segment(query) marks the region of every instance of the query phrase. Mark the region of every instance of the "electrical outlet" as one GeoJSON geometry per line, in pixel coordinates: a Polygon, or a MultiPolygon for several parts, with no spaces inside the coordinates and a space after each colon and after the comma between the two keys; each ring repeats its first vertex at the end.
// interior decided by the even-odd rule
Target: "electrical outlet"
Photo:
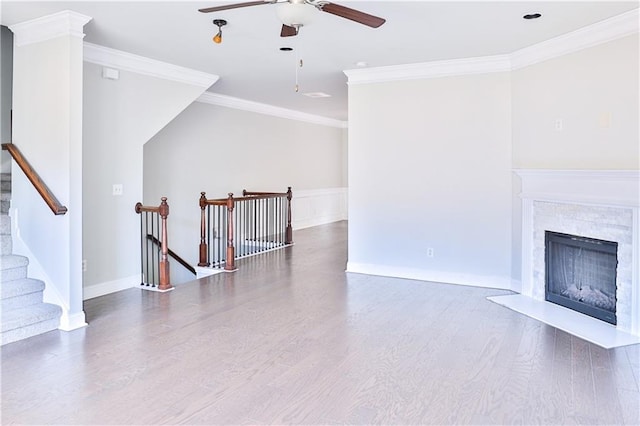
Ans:
{"type": "Polygon", "coordinates": [[[427,253],[426,251],[427,257],[432,258],[434,257],[434,249],[432,248],[427,248],[427,253]]]}
{"type": "Polygon", "coordinates": [[[563,120],[561,119],[556,119],[554,124],[556,132],[557,131],[562,131],[563,129],[563,120]]]}
{"type": "Polygon", "coordinates": [[[113,184],[112,189],[112,195],[115,196],[119,196],[123,195],[123,185],[121,184],[113,184]]]}
{"type": "Polygon", "coordinates": [[[82,261],[82,272],[86,272],[87,270],[87,261],[88,260],[84,259],[82,261]]]}

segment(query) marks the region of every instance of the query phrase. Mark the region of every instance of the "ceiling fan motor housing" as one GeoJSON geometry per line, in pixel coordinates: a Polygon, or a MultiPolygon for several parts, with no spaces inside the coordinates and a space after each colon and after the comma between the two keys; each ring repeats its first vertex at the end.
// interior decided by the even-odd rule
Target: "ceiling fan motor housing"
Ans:
{"type": "Polygon", "coordinates": [[[291,0],[288,2],[278,3],[276,6],[276,13],[283,24],[293,27],[299,27],[307,25],[311,22],[318,11],[315,6],[308,4],[303,0],[291,0]]]}

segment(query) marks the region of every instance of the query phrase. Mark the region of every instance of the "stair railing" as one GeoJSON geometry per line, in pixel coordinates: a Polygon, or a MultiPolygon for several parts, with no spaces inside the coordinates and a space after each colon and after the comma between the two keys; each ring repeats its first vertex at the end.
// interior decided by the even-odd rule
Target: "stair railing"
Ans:
{"type": "Polygon", "coordinates": [[[223,268],[227,271],[236,271],[235,260],[293,244],[293,236],[291,222],[291,208],[292,192],[290,186],[286,193],[243,191],[243,197],[234,197],[232,192],[224,199],[206,199],[206,192],[201,192],[199,203],[201,211],[201,232],[199,248],[199,266],[204,267],[223,268]]]}
{"type": "MultiPolygon", "coordinates": [[[[194,275],[197,275],[195,268],[180,256],[171,249],[169,247],[167,251],[169,257],[173,258],[175,260],[186,269],[194,275]]],[[[152,235],[147,235],[147,239],[153,242],[154,245],[161,248],[162,242],[152,235]]]]}
{"type": "Polygon", "coordinates": [[[173,287],[170,282],[170,273],[168,255],[168,239],[167,218],[169,214],[169,207],[166,197],[162,197],[160,205],[156,207],[146,206],[139,202],[135,205],[135,212],[140,215],[141,249],[141,285],[153,288],[162,291],[171,290],[173,287]]]}
{"type": "Polygon", "coordinates": [[[31,165],[26,159],[20,150],[12,143],[2,143],[2,149],[8,151],[11,156],[22,170],[28,179],[55,215],[63,215],[68,211],[66,206],[62,205],[31,165]]]}

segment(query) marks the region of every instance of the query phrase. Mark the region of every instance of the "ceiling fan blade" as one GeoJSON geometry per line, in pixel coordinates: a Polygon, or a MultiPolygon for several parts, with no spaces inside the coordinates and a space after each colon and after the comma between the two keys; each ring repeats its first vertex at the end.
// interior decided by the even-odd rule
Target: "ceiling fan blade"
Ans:
{"type": "Polygon", "coordinates": [[[265,0],[261,0],[259,1],[255,1],[239,3],[232,4],[199,9],[198,8],[199,12],[206,13],[214,12],[232,9],[253,6],[267,4],[272,4],[277,1],[265,0]]]}
{"type": "Polygon", "coordinates": [[[318,8],[323,11],[332,14],[366,25],[373,28],[378,28],[387,21],[385,19],[378,17],[353,9],[333,3],[326,3],[319,6],[318,8]]]}
{"type": "Polygon", "coordinates": [[[295,27],[283,24],[280,36],[282,37],[286,37],[295,36],[299,33],[295,27]]]}

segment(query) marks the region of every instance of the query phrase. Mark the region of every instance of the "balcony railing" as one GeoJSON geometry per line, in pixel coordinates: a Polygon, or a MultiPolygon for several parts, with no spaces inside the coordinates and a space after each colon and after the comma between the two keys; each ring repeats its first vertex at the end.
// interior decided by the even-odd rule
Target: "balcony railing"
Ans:
{"type": "Polygon", "coordinates": [[[292,192],[290,186],[286,193],[243,191],[243,197],[234,197],[231,192],[227,198],[219,199],[207,199],[205,192],[201,193],[199,203],[201,211],[201,236],[199,248],[199,267],[223,268],[228,272],[236,269],[235,260],[267,251],[284,247],[293,244],[291,221],[291,208],[292,192]]]}

